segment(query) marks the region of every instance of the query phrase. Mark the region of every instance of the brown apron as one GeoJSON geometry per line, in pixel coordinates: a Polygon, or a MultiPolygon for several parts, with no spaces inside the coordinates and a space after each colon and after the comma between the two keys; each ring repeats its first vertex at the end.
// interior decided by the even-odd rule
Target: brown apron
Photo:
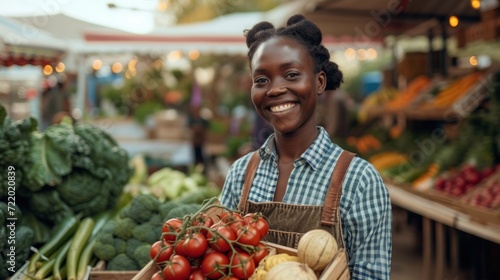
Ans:
{"type": "Polygon", "coordinates": [[[260,157],[258,152],[254,152],[248,164],[246,171],[244,185],[238,209],[244,213],[251,213],[260,212],[267,218],[270,225],[269,233],[263,240],[289,247],[297,248],[300,237],[306,232],[313,229],[324,229],[330,232],[336,238],[339,248],[345,248],[342,231],[339,207],[343,180],[349,165],[355,155],[347,151],[343,151],[334,169],[329,188],[326,195],[324,206],[313,206],[289,204],[278,202],[263,202],[257,203],[249,201],[248,197],[255,173],[260,161],[260,157]]]}

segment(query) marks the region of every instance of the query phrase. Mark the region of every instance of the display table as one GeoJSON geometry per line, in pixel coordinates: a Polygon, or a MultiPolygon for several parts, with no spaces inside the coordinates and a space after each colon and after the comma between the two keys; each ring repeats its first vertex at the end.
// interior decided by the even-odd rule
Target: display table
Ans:
{"type": "Polygon", "coordinates": [[[466,214],[437,202],[428,199],[406,190],[403,188],[386,183],[393,204],[399,207],[422,216],[423,220],[422,234],[423,242],[423,272],[425,279],[445,279],[444,271],[446,266],[446,261],[447,241],[445,237],[445,227],[450,227],[450,240],[449,245],[451,269],[453,273],[457,271],[459,263],[458,258],[459,253],[457,231],[459,230],[478,237],[495,243],[500,244],[500,226],[481,222],[476,220],[473,216],[466,214]]]}

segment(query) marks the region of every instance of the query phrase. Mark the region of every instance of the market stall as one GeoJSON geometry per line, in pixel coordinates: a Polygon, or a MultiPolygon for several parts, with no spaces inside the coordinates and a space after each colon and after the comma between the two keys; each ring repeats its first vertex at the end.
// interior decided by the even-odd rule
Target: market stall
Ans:
{"type": "MultiPolygon", "coordinates": [[[[460,254],[464,247],[459,236],[465,234],[489,243],[494,251],[500,243],[500,144],[499,140],[500,77],[497,58],[491,46],[498,46],[498,8],[490,6],[481,10],[453,3],[402,1],[393,6],[385,1],[362,2],[356,1],[296,1],[266,13],[229,14],[208,22],[140,33],[88,25],[88,29],[78,33],[84,22],[61,13],[52,13],[49,28],[58,29],[57,22],[65,22],[59,34],[70,32],[74,40],[62,43],[41,32],[35,46],[26,47],[18,43],[27,38],[17,24],[18,37],[5,36],[1,63],[5,66],[31,64],[36,66],[56,63],[66,55],[78,76],[75,108],[83,112],[87,106],[88,74],[97,80],[97,70],[89,74],[89,61],[108,55],[110,61],[123,54],[136,56],[124,67],[137,69],[138,57],[144,56],[143,65],[152,66],[149,73],[163,78],[162,73],[154,69],[162,60],[154,60],[148,54],[188,53],[194,49],[208,53],[241,54],[247,51],[242,31],[260,20],[269,20],[279,25],[291,14],[302,12],[320,25],[325,32],[324,45],[334,54],[349,62],[349,56],[365,60],[368,48],[380,53],[388,48],[392,53],[392,64],[384,70],[384,81],[379,89],[374,86],[362,94],[354,126],[346,138],[332,137],[334,142],[368,160],[382,174],[394,207],[421,217],[423,272],[425,279],[459,276],[460,254]],[[460,19],[460,28],[449,26],[447,20],[452,13],[460,19]],[[411,44],[418,45],[418,50],[403,47],[411,44]]],[[[148,121],[157,121],[154,128],[118,121],[71,124],[67,118],[43,131],[38,130],[26,112],[19,116],[25,122],[16,122],[0,110],[0,126],[2,154],[0,164],[6,169],[11,161],[19,172],[11,182],[19,187],[15,192],[7,187],[1,198],[17,196],[20,207],[16,215],[25,214],[39,228],[20,227],[19,237],[34,235],[18,248],[15,280],[24,272],[36,277],[65,274],[84,279],[150,279],[164,263],[165,259],[180,254],[192,238],[176,240],[175,246],[165,242],[182,224],[181,233],[209,231],[212,216],[205,202],[219,195],[222,180],[215,184],[198,166],[194,166],[183,114],[172,119],[166,110],[158,110],[148,121]],[[165,159],[164,166],[151,166],[145,153],[165,159]],[[27,245],[33,245],[43,254],[30,252],[27,245]],[[76,221],[64,213],[73,213],[81,219],[76,221]],[[57,230],[50,236],[47,230],[57,225],[57,230]],[[66,268],[60,264],[62,260],[68,261],[66,268]],[[175,218],[176,224],[164,223],[175,218]],[[73,246],[77,253],[67,253],[73,246]]],[[[239,253],[246,248],[255,256],[259,253],[272,255],[287,254],[282,260],[295,260],[305,251],[260,244],[260,238],[254,242],[229,246],[237,263],[249,263],[247,255],[239,253]]],[[[311,273],[320,279],[345,276],[345,259],[341,250],[325,258],[325,266],[311,273]]],[[[167,88],[149,88],[139,83],[126,88],[127,93],[144,86],[147,98],[160,91],[162,102],[179,100],[180,92],[167,88]]],[[[272,269],[253,260],[254,267],[241,273],[239,279],[258,279],[272,269]]],[[[226,80],[238,67],[228,67],[215,74],[204,68],[206,76],[222,75],[219,80],[226,80]]],[[[194,256],[191,249],[186,256],[197,261],[213,251],[205,246],[194,256]]],[[[223,131],[245,127],[236,121],[219,123],[223,131]]],[[[472,267],[474,275],[479,278],[492,270],[489,261],[486,269],[472,267]]],[[[10,28],[5,34],[13,34],[12,23],[0,17],[0,28],[10,28]]],[[[226,213],[227,228],[242,221],[226,213]]],[[[169,73],[168,80],[177,86],[184,80],[171,78],[179,73],[169,73]]],[[[217,147],[228,148],[227,132],[217,147]]],[[[221,272],[206,270],[201,276],[221,272]]],[[[471,256],[485,255],[485,250],[478,251],[471,256]]],[[[319,259],[324,257],[317,252],[312,254],[319,259]]],[[[230,82],[245,84],[244,79],[230,82]]],[[[289,265],[290,272],[298,264],[289,265]]],[[[17,16],[21,23],[26,17],[17,16]]],[[[252,217],[246,221],[260,221],[252,217]]]]}

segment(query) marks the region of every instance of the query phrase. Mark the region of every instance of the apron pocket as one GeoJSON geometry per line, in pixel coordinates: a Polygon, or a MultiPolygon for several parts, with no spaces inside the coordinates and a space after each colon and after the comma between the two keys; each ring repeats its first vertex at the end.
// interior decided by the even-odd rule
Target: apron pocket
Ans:
{"type": "Polygon", "coordinates": [[[298,247],[298,243],[300,239],[304,233],[289,232],[270,229],[267,235],[265,236],[263,240],[269,242],[275,243],[284,246],[294,248],[296,249],[298,247]]]}

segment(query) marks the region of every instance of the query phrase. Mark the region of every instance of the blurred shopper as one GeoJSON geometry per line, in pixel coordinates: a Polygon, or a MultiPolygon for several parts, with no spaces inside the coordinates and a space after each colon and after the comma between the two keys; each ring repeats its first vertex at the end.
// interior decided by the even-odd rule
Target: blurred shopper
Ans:
{"type": "Polygon", "coordinates": [[[194,158],[194,162],[196,165],[199,164],[206,165],[206,157],[204,148],[205,144],[207,131],[209,127],[209,123],[207,119],[203,118],[201,114],[200,115],[201,110],[200,106],[192,106],[190,109],[190,113],[188,121],[188,125],[191,130],[191,139],[192,147],[194,158]]]}
{"type": "Polygon", "coordinates": [[[300,15],[295,15],[287,21],[286,27],[276,28],[269,22],[258,23],[246,34],[246,42],[249,49],[248,56],[253,84],[251,90],[251,98],[256,110],[273,128],[274,132],[257,151],[249,153],[235,161],[228,172],[221,196],[221,203],[227,207],[247,213],[261,212],[269,221],[270,229],[264,240],[295,248],[302,234],[313,229],[321,228],[333,233],[340,248],[347,248],[351,279],[389,279],[392,249],[392,210],[388,191],[376,169],[365,160],[332,143],[324,128],[316,125],[317,98],[324,93],[326,88],[337,89],[342,81],[342,74],[335,64],[331,64],[329,51],[322,45],[322,33],[314,23],[300,15]]]}

